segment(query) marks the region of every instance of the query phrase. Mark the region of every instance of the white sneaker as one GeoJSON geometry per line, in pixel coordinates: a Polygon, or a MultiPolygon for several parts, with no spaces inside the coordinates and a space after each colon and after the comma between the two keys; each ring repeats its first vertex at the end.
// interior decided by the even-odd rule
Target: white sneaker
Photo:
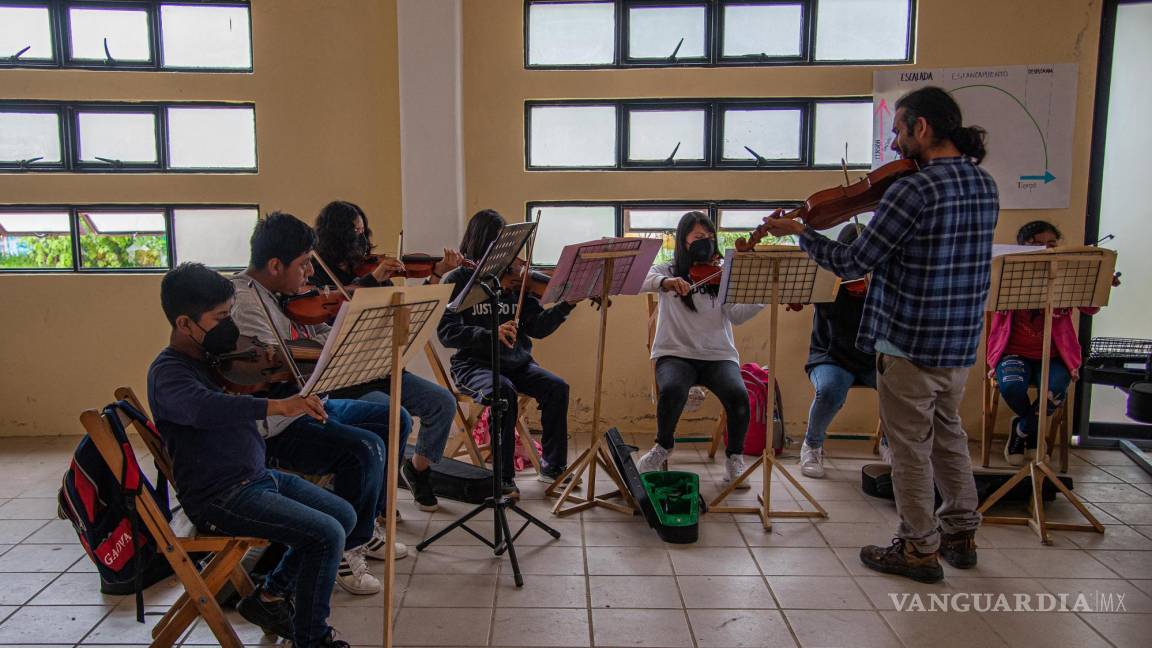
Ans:
{"type": "Polygon", "coordinates": [[[657,443],[653,448],[643,455],[635,465],[639,473],[661,471],[666,469],[668,458],[671,452],[657,443]]]}
{"type": "Polygon", "coordinates": [[[801,447],[800,460],[800,464],[801,472],[804,476],[812,478],[822,478],[826,475],[823,465],[823,447],[812,448],[805,441],[801,447]]]}
{"type": "MultiPolygon", "coordinates": [[[[386,551],[388,546],[385,524],[382,520],[378,518],[375,524],[373,536],[363,547],[364,556],[377,560],[387,560],[387,555],[386,551]]],[[[406,545],[399,542],[391,543],[396,560],[404,558],[408,555],[408,549],[406,545]]]]}
{"type": "Polygon", "coordinates": [[[892,466],[892,451],[889,445],[886,437],[883,437],[878,446],[879,455],[883,463],[892,466]]]}
{"type": "MultiPolygon", "coordinates": [[[[740,454],[727,456],[725,463],[725,468],[724,485],[733,484],[746,470],[744,455],[740,454]]],[[[734,487],[737,489],[748,489],[752,486],[746,480],[739,483],[734,487]]]]}
{"type": "Polygon", "coordinates": [[[363,546],[345,552],[339,566],[336,581],[338,585],[351,594],[356,595],[370,595],[381,591],[381,584],[376,577],[369,573],[363,546]]]}

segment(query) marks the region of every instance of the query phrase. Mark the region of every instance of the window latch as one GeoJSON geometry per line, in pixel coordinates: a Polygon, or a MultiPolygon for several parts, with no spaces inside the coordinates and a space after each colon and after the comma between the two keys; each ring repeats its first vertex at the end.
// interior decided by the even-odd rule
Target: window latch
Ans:
{"type": "Polygon", "coordinates": [[[17,164],[21,170],[28,170],[30,167],[30,165],[40,160],[44,159],[43,156],[39,156],[31,158],[20,160],[17,164]]]}
{"type": "Polygon", "coordinates": [[[675,62],[677,59],[677,55],[681,48],[684,42],[684,38],[682,37],[667,60],[670,62],[675,62]]]}
{"type": "Polygon", "coordinates": [[[31,45],[28,45],[14,54],[8,57],[8,60],[14,62],[20,59],[21,56],[31,49],[31,45]]]}
{"type": "Polygon", "coordinates": [[[681,145],[681,142],[677,142],[677,143],[670,155],[665,159],[664,164],[669,165],[675,165],[675,157],[681,145]]]}
{"type": "Polygon", "coordinates": [[[756,160],[756,166],[760,167],[769,161],[768,160],[748,146],[742,147],[749,152],[756,160]]]}
{"type": "Polygon", "coordinates": [[[125,165],[121,160],[117,159],[112,159],[96,156],[95,155],[95,159],[101,162],[105,163],[110,164],[115,168],[121,168],[125,165]]]}
{"type": "Polygon", "coordinates": [[[103,40],[103,47],[106,57],[105,63],[109,65],[115,64],[116,62],[112,55],[111,55],[107,36],[103,40]]]}

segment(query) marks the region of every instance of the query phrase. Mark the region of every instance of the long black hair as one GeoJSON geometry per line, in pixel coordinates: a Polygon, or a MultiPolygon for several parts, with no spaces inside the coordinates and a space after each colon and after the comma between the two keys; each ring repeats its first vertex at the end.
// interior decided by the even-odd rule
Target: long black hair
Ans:
{"type": "Polygon", "coordinates": [[[985,139],[986,131],[978,126],[963,127],[960,107],[949,93],[939,87],[930,86],[911,91],[896,102],[896,109],[904,109],[904,122],[907,129],[911,132],[918,118],[923,117],[932,128],[937,140],[947,139],[953,143],[961,153],[979,164],[986,155],[985,139]]]}
{"type": "Polygon", "coordinates": [[[460,244],[459,250],[464,257],[471,261],[479,261],[489,246],[497,237],[499,233],[506,223],[505,219],[496,211],[491,209],[484,209],[474,214],[469,221],[460,244]]]}
{"type": "Polygon", "coordinates": [[[1063,238],[1062,234],[1056,226],[1046,221],[1040,220],[1035,220],[1027,223],[1019,229],[1016,237],[1018,245],[1027,245],[1029,241],[1038,235],[1046,232],[1050,232],[1055,235],[1058,240],[1063,238]]]}
{"type": "Polygon", "coordinates": [[[372,248],[371,238],[372,234],[365,214],[359,206],[350,202],[337,200],[326,205],[317,216],[315,228],[318,240],[316,250],[323,260],[332,267],[341,267],[351,272],[361,263],[372,248]],[[355,230],[355,221],[358,216],[362,219],[364,227],[364,240],[360,239],[355,230]]]}
{"type": "MultiPolygon", "coordinates": [[[[688,251],[687,237],[697,225],[701,225],[715,237],[717,233],[716,225],[707,214],[699,211],[692,211],[684,214],[677,225],[672,270],[673,275],[690,282],[690,269],[693,263],[688,251]]],[[[686,307],[693,311],[697,311],[691,294],[683,296],[682,300],[686,307]]]]}

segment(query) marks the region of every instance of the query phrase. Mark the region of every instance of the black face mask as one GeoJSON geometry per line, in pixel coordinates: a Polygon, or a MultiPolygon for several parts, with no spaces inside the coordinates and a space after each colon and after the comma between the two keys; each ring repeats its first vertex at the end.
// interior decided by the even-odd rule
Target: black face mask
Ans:
{"type": "MultiPolygon", "coordinates": [[[[233,319],[229,317],[218,322],[213,329],[206,331],[203,339],[200,345],[207,355],[217,356],[228,353],[236,350],[240,332],[233,319]]],[[[197,324],[198,328],[204,329],[197,324]]]]}
{"type": "Polygon", "coordinates": [[[717,253],[716,241],[710,237],[705,239],[699,239],[690,244],[688,248],[689,259],[694,263],[707,263],[711,261],[717,253]]]}

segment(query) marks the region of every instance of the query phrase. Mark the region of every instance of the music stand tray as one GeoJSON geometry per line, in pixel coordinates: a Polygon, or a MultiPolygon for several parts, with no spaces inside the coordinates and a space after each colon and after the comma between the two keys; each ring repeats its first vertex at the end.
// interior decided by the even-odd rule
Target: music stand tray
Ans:
{"type": "MultiPolygon", "coordinates": [[[[804,252],[795,246],[766,246],[753,252],[727,251],[718,298],[726,304],[768,304],[770,311],[769,363],[771,383],[768,387],[770,395],[776,392],[778,368],[777,362],[778,320],[779,305],[792,303],[807,304],[834,300],[839,281],[835,275],[821,268],[804,252]]],[[[827,518],[827,511],[776,458],[771,443],[766,443],[762,454],[734,481],[727,486],[709,505],[709,510],[717,512],[756,514],[765,529],[771,529],[771,518],[827,518]],[[773,470],[777,470],[816,510],[773,510],[770,497],[773,470]],[[725,505],[724,501],[761,466],[763,474],[762,491],[757,494],[758,506],[725,505]]]]}
{"type": "Polygon", "coordinates": [[[563,516],[599,506],[630,515],[634,512],[635,504],[625,483],[603,444],[604,438],[600,431],[607,319],[611,295],[637,294],[661,246],[660,239],[622,237],[603,239],[566,246],[542,300],[546,303],[594,298],[601,299],[600,321],[598,329],[591,444],[546,490],[546,495],[558,498],[552,509],[553,514],[563,516]],[[596,468],[601,466],[616,486],[616,490],[599,496],[596,492],[596,468]],[[587,481],[587,491],[582,498],[572,492],[583,481],[587,481]],[[609,500],[618,497],[624,500],[623,505],[609,500]],[[564,508],[569,501],[575,504],[564,508]]]}
{"type": "MultiPolygon", "coordinates": [[[[1036,309],[1044,311],[1043,349],[1051,349],[1053,309],[1059,308],[1099,307],[1107,305],[1117,254],[1113,251],[1086,245],[1024,251],[1008,247],[997,250],[992,262],[991,284],[986,311],[1036,309]]],[[[983,515],[1025,477],[1030,477],[1033,491],[1027,516],[984,516],[985,523],[1027,525],[1035,531],[1044,545],[1052,544],[1049,529],[1105,532],[1105,528],[1080,500],[1057,476],[1046,458],[1047,392],[1050,369],[1050,352],[1042,356],[1041,376],[1038,381],[1039,419],[1035,457],[1022,467],[977,509],[983,515]],[[1087,524],[1057,523],[1046,521],[1043,496],[1044,480],[1050,481],[1089,523],[1087,524]]]]}

